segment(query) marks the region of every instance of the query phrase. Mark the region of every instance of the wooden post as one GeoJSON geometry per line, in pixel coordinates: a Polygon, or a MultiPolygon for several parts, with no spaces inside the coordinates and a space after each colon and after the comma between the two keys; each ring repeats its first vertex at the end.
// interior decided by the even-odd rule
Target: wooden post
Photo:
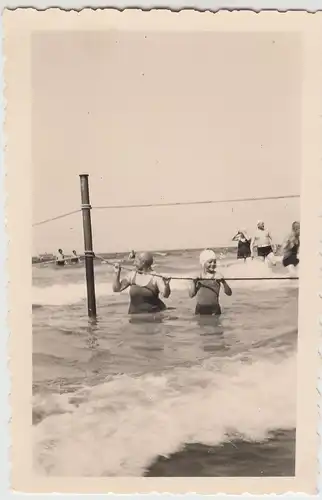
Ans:
{"type": "Polygon", "coordinates": [[[88,316],[91,318],[96,318],[96,305],[95,288],[94,265],[94,257],[92,237],[91,214],[91,209],[89,191],[88,174],[80,174],[80,180],[81,196],[83,224],[85,259],[87,294],[88,316]]]}

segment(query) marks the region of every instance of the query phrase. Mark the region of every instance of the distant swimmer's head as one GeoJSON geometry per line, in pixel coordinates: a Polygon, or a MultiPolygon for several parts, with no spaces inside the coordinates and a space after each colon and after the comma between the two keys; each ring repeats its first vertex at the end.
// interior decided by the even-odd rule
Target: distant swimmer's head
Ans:
{"type": "Polygon", "coordinates": [[[217,264],[217,260],[215,252],[211,249],[206,249],[200,253],[200,264],[202,268],[205,272],[212,273],[214,273],[216,269],[217,264]]]}
{"type": "Polygon", "coordinates": [[[296,236],[299,236],[300,234],[300,222],[296,221],[295,220],[292,224],[292,230],[296,236]]]}
{"type": "Polygon", "coordinates": [[[257,228],[261,230],[264,230],[265,229],[265,225],[264,221],[260,220],[257,222],[257,228]]]}
{"type": "Polygon", "coordinates": [[[142,252],[137,255],[135,259],[135,266],[138,271],[145,271],[150,269],[153,264],[153,257],[152,253],[148,252],[142,252]]]}

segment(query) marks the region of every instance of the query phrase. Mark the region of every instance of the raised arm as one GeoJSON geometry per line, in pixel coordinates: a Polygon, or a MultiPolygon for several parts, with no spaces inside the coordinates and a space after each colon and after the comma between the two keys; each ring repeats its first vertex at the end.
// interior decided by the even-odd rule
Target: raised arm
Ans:
{"type": "Polygon", "coordinates": [[[293,244],[292,240],[290,236],[287,236],[284,240],[282,244],[282,253],[284,254],[286,253],[292,248],[293,244]]]}
{"type": "Polygon", "coordinates": [[[198,278],[196,278],[192,280],[190,285],[189,288],[189,297],[191,298],[195,297],[197,293],[200,288],[200,284],[198,280],[198,278]]]}
{"type": "Polygon", "coordinates": [[[171,293],[170,282],[171,278],[167,278],[165,277],[163,278],[157,278],[157,285],[160,293],[164,298],[168,298],[169,297],[171,293]]]}
{"type": "Polygon", "coordinates": [[[232,290],[226,281],[224,277],[221,273],[217,273],[217,277],[216,278],[219,283],[223,285],[223,287],[224,291],[227,296],[231,296],[232,294],[232,290]]]}
{"type": "Polygon", "coordinates": [[[253,256],[254,258],[254,248],[256,244],[256,240],[257,240],[256,236],[255,236],[251,238],[250,249],[252,258],[253,256]]]}
{"type": "Polygon", "coordinates": [[[232,294],[232,290],[224,278],[221,281],[222,286],[223,284],[224,291],[227,296],[231,296],[232,294]]]}
{"type": "Polygon", "coordinates": [[[114,277],[112,286],[113,292],[121,292],[126,289],[131,285],[131,281],[128,276],[122,280],[120,278],[121,272],[121,268],[119,265],[115,265],[114,270],[114,277]]]}
{"type": "Polygon", "coordinates": [[[238,231],[236,234],[232,239],[232,241],[237,241],[240,233],[238,231]]]}

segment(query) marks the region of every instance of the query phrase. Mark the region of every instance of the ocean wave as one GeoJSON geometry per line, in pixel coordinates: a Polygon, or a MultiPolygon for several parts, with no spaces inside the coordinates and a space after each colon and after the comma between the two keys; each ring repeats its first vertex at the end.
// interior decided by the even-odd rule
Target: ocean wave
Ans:
{"type": "Polygon", "coordinates": [[[238,437],[247,441],[262,441],[268,438],[269,432],[275,429],[293,429],[296,424],[296,400],[295,396],[296,356],[292,354],[286,358],[282,356],[268,360],[264,357],[245,361],[240,355],[226,360],[208,360],[199,366],[175,368],[168,372],[159,375],[153,374],[137,377],[127,375],[115,376],[94,387],[85,387],[72,394],[54,395],[35,395],[33,402],[35,421],[43,420],[33,430],[35,472],[42,475],[73,476],[141,476],[157,456],[167,456],[181,449],[187,443],[202,443],[208,445],[217,445],[238,437]]]}

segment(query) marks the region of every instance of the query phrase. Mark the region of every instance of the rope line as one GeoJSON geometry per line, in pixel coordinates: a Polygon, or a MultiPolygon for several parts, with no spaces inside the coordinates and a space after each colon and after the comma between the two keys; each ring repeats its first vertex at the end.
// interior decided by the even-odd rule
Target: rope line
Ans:
{"type": "MultiPolygon", "coordinates": [[[[270,200],[287,199],[298,198],[301,196],[297,194],[292,194],[290,195],[262,197],[239,198],[235,199],[194,201],[180,202],[159,203],[143,204],[121,205],[117,205],[95,206],[91,208],[94,210],[111,209],[125,209],[144,208],[176,206],[199,205],[205,205],[219,203],[217,204],[228,203],[234,203],[250,201],[259,201],[270,200]]],[[[56,220],[64,218],[77,213],[81,211],[81,208],[73,211],[69,212],[50,218],[32,224],[32,228],[33,227],[39,226],[56,220]]]]}
{"type": "MultiPolygon", "coordinates": [[[[41,264],[40,265],[56,263],[57,261],[56,257],[55,259],[47,260],[41,260],[38,262],[33,262],[32,264],[33,266],[37,265],[41,264]]],[[[75,257],[65,257],[64,260],[66,261],[70,261],[74,258],[77,258],[75,257]]],[[[78,256],[78,258],[84,257],[86,256],[78,256]]]]}
{"type": "Polygon", "coordinates": [[[124,205],[114,205],[98,206],[94,206],[93,209],[115,209],[138,208],[148,208],[157,207],[176,206],[197,205],[201,205],[219,203],[234,203],[239,202],[254,201],[273,200],[282,199],[299,198],[301,195],[286,195],[282,196],[258,197],[238,199],[213,200],[178,202],[142,204],[124,205]]]}
{"type": "Polygon", "coordinates": [[[33,224],[32,223],[32,227],[38,226],[50,222],[67,217],[68,216],[75,214],[81,211],[81,209],[78,209],[73,211],[59,215],[51,218],[40,221],[33,224]]]}
{"type": "MultiPolygon", "coordinates": [[[[239,277],[223,278],[227,281],[254,281],[287,280],[298,280],[298,277],[288,276],[282,277],[239,277]]],[[[157,277],[163,279],[186,281],[193,281],[201,278],[195,277],[164,276],[164,275],[152,272],[147,272],[143,274],[145,274],[153,277],[157,277]]],[[[95,254],[95,257],[111,267],[115,267],[116,262],[112,262],[97,254],[95,254]]],[[[123,265],[119,262],[119,267],[124,270],[131,272],[134,269],[123,265]]],[[[202,281],[212,281],[214,278],[202,278],[202,281]]],[[[44,264],[48,264],[56,262],[56,260],[48,261],[42,263],[44,264]]],[[[68,258],[65,258],[65,260],[72,260],[72,256],[68,258]]],[[[82,255],[78,258],[83,258],[86,256],[82,255]]],[[[32,265],[42,264],[41,263],[35,263],[32,265]]]]}
{"type": "MultiPolygon", "coordinates": [[[[288,277],[247,277],[225,278],[226,281],[250,281],[271,280],[297,280],[299,277],[293,277],[288,277]]],[[[188,277],[168,276],[164,276],[164,275],[152,272],[143,273],[155,277],[168,279],[173,280],[184,280],[193,281],[200,278],[194,277],[188,277]]],[[[96,256],[107,264],[114,267],[115,263],[108,261],[97,255],[96,256]]],[[[134,268],[129,268],[120,264],[119,263],[120,268],[130,272],[132,272],[134,268]]],[[[202,280],[208,281],[212,281],[214,278],[202,278],[202,280]]]]}

